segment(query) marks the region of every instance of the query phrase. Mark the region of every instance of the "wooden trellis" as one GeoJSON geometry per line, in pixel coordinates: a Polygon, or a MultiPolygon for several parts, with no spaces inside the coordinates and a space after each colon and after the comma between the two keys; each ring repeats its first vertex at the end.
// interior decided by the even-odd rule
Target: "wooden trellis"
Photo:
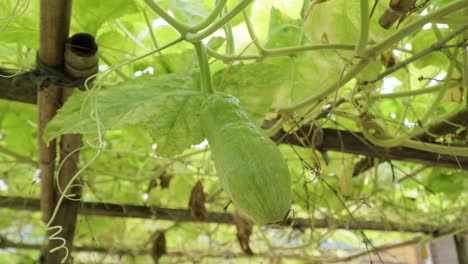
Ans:
{"type": "MultiPolygon", "coordinates": [[[[38,124],[39,164],[41,171],[41,200],[27,199],[16,197],[0,197],[0,207],[36,211],[40,209],[45,223],[50,220],[60,195],[54,179],[56,160],[64,161],[59,174],[60,187],[62,191],[76,173],[79,149],[81,144],[79,135],[63,135],[60,140],[60,150],[57,155],[57,145],[55,139],[47,144],[42,139],[45,124],[52,119],[58,109],[72,93],[73,89],[64,87],[54,80],[45,85],[36,93],[37,84],[34,80],[17,78],[16,81],[0,77],[0,98],[29,103],[37,103],[38,111],[38,124]]],[[[97,47],[90,36],[82,35],[69,39],[69,34],[72,0],[41,0],[40,25],[40,47],[38,53],[38,63],[71,78],[82,79],[94,74],[97,69],[96,55],[97,47]],[[66,53],[71,56],[67,60],[66,53]],[[67,50],[67,44],[71,50],[67,50]]],[[[382,161],[399,160],[419,163],[430,166],[468,169],[468,158],[437,154],[432,152],[401,147],[386,148],[378,147],[367,141],[358,133],[329,128],[318,131],[310,125],[304,125],[293,136],[286,131],[281,131],[271,138],[279,144],[290,144],[305,147],[314,147],[323,151],[337,151],[346,153],[359,154],[382,161]],[[316,140],[313,133],[320,133],[320,141],[316,140]]],[[[233,215],[219,213],[208,213],[206,219],[195,219],[188,210],[161,208],[153,208],[141,206],[92,203],[83,203],[78,200],[64,199],[50,227],[60,226],[63,230],[59,234],[67,241],[63,246],[67,248],[70,255],[73,248],[73,239],[77,214],[104,216],[162,219],[166,220],[210,223],[233,224],[233,215]]],[[[337,228],[431,233],[440,235],[449,233],[455,230],[428,225],[402,226],[397,223],[374,221],[341,222],[335,219],[315,219],[314,226],[318,228],[326,228],[330,226],[337,228]]],[[[432,142],[431,134],[442,136],[452,133],[460,127],[468,127],[468,108],[467,108],[447,118],[448,122],[435,123],[428,129],[428,133],[419,135],[415,138],[424,142],[432,142]]],[[[60,247],[62,242],[54,238],[55,228],[48,231],[49,245],[43,249],[44,263],[60,263],[67,253],[61,249],[50,254],[49,249],[60,247]]],[[[311,227],[307,219],[291,219],[282,224],[286,226],[303,229],[311,227]]],[[[80,188],[73,188],[67,195],[75,195],[74,198],[80,198],[80,188]]],[[[368,166],[358,166],[353,175],[358,175],[370,167],[368,166]]],[[[22,247],[21,245],[8,242],[10,246],[22,247]]],[[[327,110],[319,118],[327,117],[327,110]]],[[[171,253],[180,256],[180,251],[171,253]]],[[[412,240],[411,243],[416,243],[420,240],[412,240]]],[[[39,249],[38,245],[29,248],[39,249]]]]}

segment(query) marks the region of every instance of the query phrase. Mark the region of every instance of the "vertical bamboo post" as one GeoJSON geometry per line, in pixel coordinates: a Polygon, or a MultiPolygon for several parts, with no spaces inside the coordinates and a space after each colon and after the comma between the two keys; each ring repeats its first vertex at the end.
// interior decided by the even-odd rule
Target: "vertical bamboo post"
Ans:
{"type": "MultiPolygon", "coordinates": [[[[41,203],[42,218],[45,223],[49,221],[56,204],[56,195],[54,181],[54,175],[56,159],[56,141],[52,140],[47,146],[43,138],[44,129],[46,125],[54,116],[61,103],[61,89],[56,85],[52,84],[47,87],[42,87],[38,92],[37,100],[38,108],[38,138],[39,160],[41,183],[41,203]]],[[[42,64],[59,70],[63,69],[65,43],[68,37],[70,25],[71,15],[72,0],[40,0],[40,45],[38,53],[38,58],[42,64]]],[[[44,250],[49,251],[46,245],[44,250]]]]}
{"type": "MultiPolygon", "coordinates": [[[[65,242],[55,239],[49,240],[49,249],[59,248],[64,245],[67,250],[63,249],[50,253],[46,253],[46,263],[59,263],[63,258],[67,257],[65,263],[71,263],[70,256],[72,252],[74,234],[80,202],[81,188],[78,180],[71,183],[74,187],[69,190],[66,195],[71,196],[74,200],[66,199],[63,200],[52,222],[52,226],[60,226],[62,230],[59,235],[65,242]]],[[[85,78],[95,74],[98,70],[98,65],[97,46],[92,35],[80,33],[71,37],[66,44],[65,55],[65,73],[72,78],[85,78]]],[[[76,174],[79,155],[79,151],[81,147],[81,135],[77,134],[66,134],[61,137],[60,144],[60,161],[61,167],[58,175],[60,190],[64,191],[66,187],[73,179],[76,174]]],[[[74,88],[62,88],[61,103],[65,103],[69,96],[71,96],[74,88]]],[[[56,194],[61,196],[61,193],[56,194]]]]}
{"type": "MultiPolygon", "coordinates": [[[[61,92],[60,88],[55,85],[51,85],[38,91],[38,141],[41,183],[41,203],[42,219],[46,222],[49,220],[55,206],[55,200],[54,183],[53,179],[54,175],[56,154],[56,141],[52,140],[48,145],[44,142],[43,137],[44,127],[52,118],[55,114],[60,104],[61,92]]],[[[41,0],[40,5],[40,47],[38,53],[38,57],[42,63],[49,67],[53,67],[59,69],[63,69],[63,56],[65,47],[65,43],[68,37],[70,21],[72,0],[41,0]]]]}
{"type": "Polygon", "coordinates": [[[456,249],[457,251],[457,255],[459,263],[462,264],[468,263],[468,231],[466,231],[454,236],[456,249]]]}

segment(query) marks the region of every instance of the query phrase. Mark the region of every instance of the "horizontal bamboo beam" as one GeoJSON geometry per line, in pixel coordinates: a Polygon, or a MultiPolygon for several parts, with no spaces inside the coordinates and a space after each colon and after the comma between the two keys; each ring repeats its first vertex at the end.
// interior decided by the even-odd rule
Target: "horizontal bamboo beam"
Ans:
{"type": "MultiPolygon", "coordinates": [[[[281,259],[293,259],[302,260],[313,263],[340,263],[356,259],[371,254],[375,254],[380,252],[402,247],[409,246],[419,243],[423,238],[418,236],[408,240],[396,243],[387,244],[379,246],[354,254],[345,257],[323,256],[310,256],[303,253],[285,252],[276,252],[272,251],[268,252],[259,252],[252,255],[241,252],[231,251],[221,251],[217,252],[197,250],[181,251],[171,250],[162,255],[170,258],[177,257],[184,257],[192,259],[215,258],[247,258],[251,259],[256,258],[281,259]]],[[[90,252],[121,256],[124,255],[136,256],[153,254],[152,249],[146,248],[108,248],[93,246],[73,246],[73,252],[90,252]]],[[[10,248],[28,250],[40,250],[43,246],[39,244],[34,244],[14,242],[0,236],[0,249],[6,249],[10,248]]]]}
{"type": "Polygon", "coordinates": [[[15,74],[15,72],[8,71],[0,69],[0,87],[0,99],[2,99],[19,102],[31,104],[37,104],[37,86],[31,78],[26,74],[21,74],[23,75],[13,77],[15,74]],[[11,77],[2,77],[4,76],[13,76],[11,77]]]}
{"type": "MultiPolygon", "coordinates": [[[[78,214],[94,216],[114,217],[137,218],[160,220],[166,220],[180,222],[208,223],[223,224],[234,224],[233,219],[233,215],[226,213],[208,212],[206,219],[198,219],[192,216],[189,210],[183,209],[174,209],[122,204],[82,202],[78,211],[78,214]]],[[[313,219],[314,228],[334,228],[339,229],[362,230],[394,231],[399,232],[446,233],[452,230],[446,226],[441,227],[425,224],[408,225],[382,220],[377,221],[361,220],[352,221],[354,220],[345,221],[337,219],[313,219]]],[[[40,208],[38,199],[34,199],[19,197],[0,196],[0,208],[7,208],[17,210],[39,211],[40,208]]],[[[294,219],[289,219],[281,225],[299,229],[312,228],[309,219],[299,218],[294,219]]]]}
{"type": "MultiPolygon", "coordinates": [[[[397,160],[418,163],[438,167],[442,167],[468,170],[468,157],[458,157],[451,155],[446,155],[432,152],[413,149],[405,147],[397,147],[387,148],[376,146],[366,140],[362,133],[330,128],[322,128],[323,140],[314,147],[320,150],[324,150],[355,154],[378,158],[384,160],[397,160]]],[[[293,134],[288,134],[282,130],[271,138],[280,145],[285,143],[302,147],[312,147],[314,129],[309,125],[305,125],[293,134]]]]}
{"type": "MultiPolygon", "coordinates": [[[[254,255],[248,255],[242,252],[229,251],[213,252],[204,252],[200,250],[180,251],[176,251],[172,250],[162,255],[170,258],[177,257],[179,258],[184,257],[200,259],[201,258],[266,258],[289,259],[295,259],[312,260],[316,261],[319,260],[330,259],[325,257],[312,257],[296,253],[287,253],[283,252],[279,253],[271,252],[265,252],[257,253],[254,255]]],[[[143,255],[153,255],[152,249],[128,248],[108,248],[92,246],[73,246],[73,252],[90,252],[121,256],[122,255],[138,256],[143,255]]],[[[10,248],[14,249],[33,250],[40,250],[43,246],[39,244],[20,243],[11,241],[4,238],[0,237],[0,249],[6,249],[10,248]]]]}

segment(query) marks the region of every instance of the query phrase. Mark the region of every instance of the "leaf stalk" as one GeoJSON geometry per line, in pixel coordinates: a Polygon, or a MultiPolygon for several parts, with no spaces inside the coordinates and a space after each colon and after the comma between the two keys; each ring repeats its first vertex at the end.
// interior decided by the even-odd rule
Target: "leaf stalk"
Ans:
{"type": "Polygon", "coordinates": [[[368,42],[369,28],[369,7],[368,0],[360,0],[360,13],[361,25],[359,38],[356,46],[355,53],[357,57],[360,57],[364,51],[366,47],[368,42]]]}

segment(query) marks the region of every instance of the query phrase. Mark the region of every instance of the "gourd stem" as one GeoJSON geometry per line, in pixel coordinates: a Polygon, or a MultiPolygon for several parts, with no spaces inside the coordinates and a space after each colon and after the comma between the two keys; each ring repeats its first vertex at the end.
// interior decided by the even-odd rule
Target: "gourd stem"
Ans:
{"type": "Polygon", "coordinates": [[[212,85],[211,76],[206,49],[205,45],[200,41],[198,42],[192,43],[194,46],[196,51],[200,69],[201,86],[201,90],[204,95],[207,96],[213,93],[212,85]]]}
{"type": "MultiPolygon", "coordinates": [[[[232,26],[231,22],[229,22],[224,25],[224,29],[226,37],[226,54],[227,54],[231,55],[234,54],[235,50],[234,34],[233,33],[232,26]]],[[[225,9],[224,7],[223,16],[226,11],[226,7],[225,9]]]]}

